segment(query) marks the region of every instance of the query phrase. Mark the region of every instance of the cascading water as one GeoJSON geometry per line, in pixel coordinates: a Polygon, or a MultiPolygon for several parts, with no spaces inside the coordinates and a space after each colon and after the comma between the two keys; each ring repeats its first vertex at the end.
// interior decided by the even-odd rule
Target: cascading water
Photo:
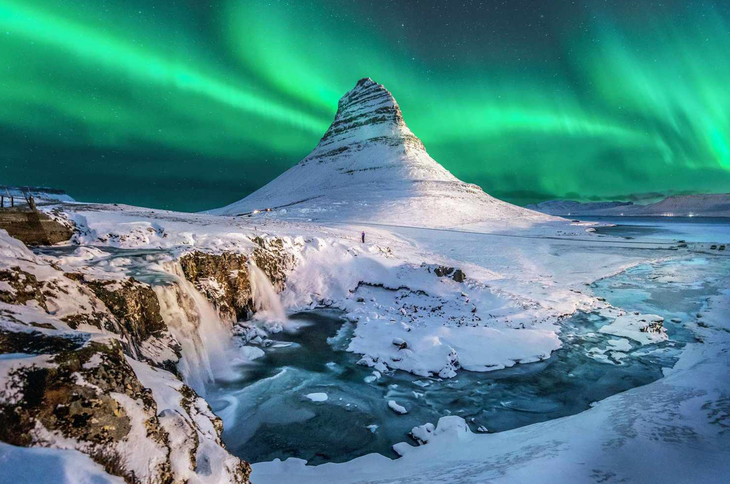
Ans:
{"type": "Polygon", "coordinates": [[[249,277],[252,293],[253,303],[258,317],[277,323],[285,325],[288,321],[286,313],[281,303],[279,296],[266,275],[260,268],[258,268],[253,260],[249,259],[248,263],[249,277]]]}
{"type": "Polygon", "coordinates": [[[200,394],[205,396],[205,386],[217,379],[225,379],[231,376],[231,368],[227,354],[231,351],[231,326],[220,318],[212,304],[186,279],[178,263],[164,263],[163,268],[173,277],[174,283],[153,287],[158,297],[162,318],[182,347],[182,357],[179,364],[179,368],[186,382],[200,394]]]}
{"type": "MultiPolygon", "coordinates": [[[[241,361],[241,355],[236,354],[232,343],[231,324],[221,319],[214,307],[185,277],[178,262],[163,262],[160,267],[173,279],[170,283],[154,285],[154,289],[158,298],[162,317],[171,332],[181,345],[182,355],[178,367],[185,381],[201,395],[206,395],[206,386],[217,380],[228,380],[237,377],[232,365],[241,361]]],[[[274,288],[265,273],[255,265],[254,261],[249,261],[248,268],[252,298],[257,317],[264,320],[267,327],[272,332],[281,331],[288,320],[286,313],[274,288]]]]}

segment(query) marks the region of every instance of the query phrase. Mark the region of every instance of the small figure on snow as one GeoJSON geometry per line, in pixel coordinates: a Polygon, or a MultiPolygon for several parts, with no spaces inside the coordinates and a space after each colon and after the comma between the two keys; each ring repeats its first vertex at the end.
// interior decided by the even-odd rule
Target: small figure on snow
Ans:
{"type": "Polygon", "coordinates": [[[362,243],[365,243],[365,233],[363,230],[361,234],[362,243]]]}

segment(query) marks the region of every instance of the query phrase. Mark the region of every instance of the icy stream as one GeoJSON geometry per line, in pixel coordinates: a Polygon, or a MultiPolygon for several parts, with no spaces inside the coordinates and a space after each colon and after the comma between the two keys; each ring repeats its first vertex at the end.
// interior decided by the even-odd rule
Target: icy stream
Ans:
{"type": "Polygon", "coordinates": [[[292,315],[291,321],[308,324],[297,332],[274,335],[281,343],[265,350],[265,356],[239,368],[240,378],[209,388],[208,400],[225,422],[224,439],[230,451],[252,462],[299,457],[313,464],[344,461],[373,452],[396,457],[390,446],[397,442],[409,441],[408,432],[414,427],[447,415],[457,415],[466,419],[473,431],[497,432],[581,412],[595,402],[616,393],[654,381],[662,376],[662,368],[672,367],[684,343],[694,338],[684,323],[691,321],[706,297],[718,290],[712,283],[715,275],[730,269],[727,258],[710,261],[701,256],[638,267],[593,285],[593,293],[626,310],[648,312],[663,316],[671,340],[658,344],[641,346],[634,341],[597,332],[602,325],[612,322],[596,313],[578,313],[564,322],[561,337],[565,346],[545,361],[487,373],[460,371],[455,379],[420,378],[403,372],[389,373],[374,379],[372,369],[355,365],[359,357],[345,351],[353,327],[332,310],[320,310],[292,315]],[[401,416],[387,406],[392,399],[409,411],[401,416]]]}

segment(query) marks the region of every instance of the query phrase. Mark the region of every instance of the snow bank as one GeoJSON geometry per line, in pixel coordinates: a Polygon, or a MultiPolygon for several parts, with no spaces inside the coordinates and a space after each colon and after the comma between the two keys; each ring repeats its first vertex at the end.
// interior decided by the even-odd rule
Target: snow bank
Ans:
{"type": "Polygon", "coordinates": [[[97,464],[88,456],[78,451],[40,448],[25,448],[13,446],[0,442],[0,468],[3,472],[0,476],[0,482],[8,484],[30,484],[43,483],[66,484],[125,484],[124,478],[108,475],[101,465],[97,464]]]}

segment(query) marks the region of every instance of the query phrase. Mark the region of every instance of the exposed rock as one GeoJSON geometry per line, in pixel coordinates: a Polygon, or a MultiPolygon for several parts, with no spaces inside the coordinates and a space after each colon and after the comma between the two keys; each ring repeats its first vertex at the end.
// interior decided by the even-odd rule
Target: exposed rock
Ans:
{"type": "Polygon", "coordinates": [[[0,329],[0,354],[22,353],[37,354],[52,354],[67,351],[72,351],[81,347],[86,340],[82,336],[56,337],[49,336],[37,331],[27,332],[21,332],[9,331],[0,329]]]}
{"type": "Polygon", "coordinates": [[[439,277],[442,277],[447,276],[453,273],[455,269],[451,267],[439,266],[434,269],[434,273],[439,277]]]}
{"type": "Polygon", "coordinates": [[[11,236],[20,240],[28,245],[51,245],[68,240],[73,236],[73,231],[66,225],[42,212],[29,210],[17,207],[14,209],[0,209],[0,228],[5,229],[11,236]]]}
{"type": "Polygon", "coordinates": [[[160,313],[160,308],[157,297],[150,286],[131,278],[124,281],[83,281],[105,305],[113,315],[117,318],[128,334],[132,335],[135,340],[140,342],[152,335],[158,334],[166,328],[160,313]]]}
{"type": "MultiPolygon", "coordinates": [[[[195,251],[183,256],[179,262],[185,277],[190,282],[213,303],[222,318],[232,321],[249,319],[255,310],[253,301],[248,266],[250,256],[226,252],[219,254],[214,254],[195,251]]],[[[267,276],[278,292],[284,289],[287,269],[294,264],[293,257],[285,250],[281,239],[266,239],[258,237],[252,239],[257,245],[250,257],[253,261],[267,276]]]]}
{"type": "Polygon", "coordinates": [[[11,290],[6,290],[0,289],[0,301],[10,304],[25,304],[29,301],[34,300],[40,306],[47,311],[46,300],[42,290],[42,284],[37,280],[36,276],[28,272],[24,271],[19,267],[11,267],[10,269],[0,270],[0,282],[5,282],[10,286],[11,290]]]}
{"type": "MultiPolygon", "coordinates": [[[[164,446],[167,436],[157,420],[155,402],[149,390],[140,384],[130,366],[126,363],[121,346],[117,341],[111,341],[106,344],[91,342],[79,350],[62,351],[55,356],[47,367],[23,367],[10,374],[10,381],[20,388],[21,400],[15,404],[6,404],[0,392],[0,418],[4,423],[0,428],[0,440],[14,445],[25,446],[50,446],[57,435],[80,444],[78,448],[94,457],[101,450],[112,451],[115,443],[121,443],[130,433],[133,424],[127,411],[114,396],[115,393],[125,395],[138,402],[145,415],[145,425],[148,438],[164,446]]],[[[150,470],[156,482],[172,482],[170,463],[162,460],[150,462],[150,470]]],[[[122,475],[129,482],[134,482],[131,475],[122,475]]]]}
{"type": "Polygon", "coordinates": [[[452,277],[453,280],[460,283],[464,282],[466,280],[466,276],[464,272],[460,269],[457,269],[454,273],[452,277]]]}
{"type": "Polygon", "coordinates": [[[257,265],[267,276],[275,288],[280,292],[285,288],[286,271],[294,265],[294,259],[292,255],[285,250],[283,240],[278,238],[265,239],[261,237],[255,237],[252,239],[258,246],[253,252],[252,257],[257,265]]]}
{"type": "Polygon", "coordinates": [[[185,255],[179,261],[181,267],[186,279],[194,284],[194,286],[212,302],[223,319],[234,321],[238,319],[249,319],[253,311],[253,305],[251,299],[251,287],[246,265],[248,260],[247,255],[229,253],[213,254],[196,251],[185,255]]]}
{"type": "MultiPolygon", "coordinates": [[[[450,276],[455,281],[460,283],[466,281],[466,275],[461,269],[457,269],[452,267],[438,266],[433,269],[434,274],[440,277],[450,276]]],[[[431,269],[429,266],[429,272],[431,269]]]]}
{"type": "MultiPolygon", "coordinates": [[[[645,326],[640,328],[640,331],[646,333],[654,333],[661,334],[665,331],[663,325],[663,319],[659,319],[648,322],[645,326]]],[[[641,320],[641,322],[646,322],[645,320],[641,320]]]]}

